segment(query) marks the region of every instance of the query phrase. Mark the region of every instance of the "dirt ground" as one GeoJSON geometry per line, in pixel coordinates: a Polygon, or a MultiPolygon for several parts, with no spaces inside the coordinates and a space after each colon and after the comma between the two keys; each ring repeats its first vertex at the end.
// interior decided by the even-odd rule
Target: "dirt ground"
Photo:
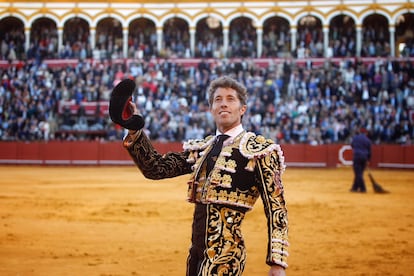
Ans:
{"type": "MultiPolygon", "coordinates": [[[[185,201],[187,176],[159,181],[146,180],[136,168],[131,166],[109,167],[68,167],[0,166],[0,275],[125,275],[166,276],[185,275],[185,263],[189,245],[193,206],[185,201]]],[[[367,176],[368,192],[364,194],[349,193],[353,175],[350,168],[328,169],[308,169],[288,168],[283,176],[290,224],[290,250],[288,275],[414,275],[414,170],[373,170],[373,176],[390,194],[374,194],[367,176]]],[[[266,234],[265,219],[260,199],[252,212],[248,213],[242,227],[247,246],[248,258],[244,276],[267,275],[268,268],[265,263],[266,234]]]]}

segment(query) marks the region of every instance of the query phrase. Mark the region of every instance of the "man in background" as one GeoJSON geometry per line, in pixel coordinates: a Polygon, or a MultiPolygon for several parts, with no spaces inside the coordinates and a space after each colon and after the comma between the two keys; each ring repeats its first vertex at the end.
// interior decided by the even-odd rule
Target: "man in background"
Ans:
{"type": "Polygon", "coordinates": [[[366,193],[366,187],[363,176],[367,165],[370,160],[371,156],[371,140],[367,137],[365,129],[358,129],[352,140],[351,145],[353,152],[353,163],[354,179],[352,187],[350,191],[353,192],[359,192],[366,193]]]}

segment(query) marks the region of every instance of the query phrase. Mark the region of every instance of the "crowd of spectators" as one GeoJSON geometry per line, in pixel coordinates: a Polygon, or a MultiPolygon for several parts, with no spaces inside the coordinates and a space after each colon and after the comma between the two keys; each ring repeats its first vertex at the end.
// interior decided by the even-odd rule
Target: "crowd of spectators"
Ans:
{"type": "Polygon", "coordinates": [[[158,141],[181,141],[191,138],[200,138],[214,131],[214,125],[207,108],[206,89],[210,81],[216,77],[225,74],[238,79],[249,89],[248,113],[243,117],[246,129],[264,134],[280,143],[306,143],[314,145],[332,143],[348,143],[354,129],[363,126],[375,143],[411,144],[414,140],[414,66],[408,57],[414,57],[414,40],[407,40],[400,54],[408,59],[390,60],[389,32],[384,22],[377,24],[373,16],[362,29],[362,57],[380,57],[373,63],[365,63],[356,58],[355,26],[344,17],[337,17],[330,26],[328,48],[324,49],[321,23],[299,26],[297,30],[297,49],[292,49],[288,22],[272,22],[263,29],[262,57],[278,57],[286,60],[266,66],[255,65],[257,33],[249,18],[238,18],[230,28],[228,53],[223,52],[222,29],[210,29],[206,21],[198,26],[194,54],[189,49],[188,27],[183,20],[171,19],[164,27],[162,51],[158,53],[156,28],[150,21],[137,21],[129,30],[127,56],[133,63],[113,63],[117,59],[123,59],[121,25],[108,18],[97,28],[95,49],[91,48],[89,28],[87,22],[76,18],[65,24],[62,49],[58,49],[58,38],[56,26],[51,20],[43,18],[35,22],[31,31],[29,49],[24,49],[25,37],[23,26],[11,19],[0,35],[0,60],[18,61],[0,70],[0,138],[6,141],[33,141],[94,139],[115,140],[122,139],[124,130],[111,122],[106,109],[112,88],[123,78],[136,79],[137,91],[134,98],[146,120],[146,129],[151,139],[158,141]],[[43,62],[45,58],[61,59],[74,58],[80,61],[75,67],[49,67],[43,62]],[[296,64],[295,58],[328,57],[324,64],[296,64]],[[194,67],[177,63],[171,57],[201,58],[201,62],[194,67]],[[338,64],[329,62],[331,57],[343,57],[343,61],[338,64]],[[85,108],[85,103],[94,103],[92,111],[85,108]],[[234,63],[230,58],[243,58],[234,63]]]}
{"type": "Polygon", "coordinates": [[[84,103],[107,103],[113,87],[124,78],[136,79],[137,90],[133,97],[146,120],[146,130],[151,140],[164,142],[181,141],[191,138],[200,138],[214,131],[214,123],[208,111],[206,88],[211,80],[223,74],[236,78],[247,87],[249,95],[248,110],[243,119],[246,129],[260,133],[272,138],[279,143],[305,143],[314,145],[334,143],[348,143],[354,129],[358,127],[364,127],[374,143],[411,144],[414,140],[413,114],[414,110],[414,65],[409,59],[399,60],[378,59],[375,63],[365,63],[358,59],[345,59],[338,64],[327,61],[323,64],[316,65],[311,63],[297,64],[294,59],[287,59],[282,62],[262,66],[247,58],[236,62],[226,59],[202,60],[195,66],[184,65],[168,59],[148,61],[140,60],[130,63],[94,63],[89,60],[80,61],[75,67],[49,67],[42,63],[30,62],[11,65],[0,71],[1,80],[0,93],[0,136],[2,140],[12,141],[65,140],[92,139],[121,140],[125,131],[111,122],[105,111],[87,113],[84,108],[77,108],[75,114],[68,106],[78,107],[84,103]]]}

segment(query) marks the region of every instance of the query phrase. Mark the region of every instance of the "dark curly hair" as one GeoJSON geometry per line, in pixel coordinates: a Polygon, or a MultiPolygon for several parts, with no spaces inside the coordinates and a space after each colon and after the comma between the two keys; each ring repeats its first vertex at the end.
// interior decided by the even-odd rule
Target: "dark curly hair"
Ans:
{"type": "Polygon", "coordinates": [[[209,86],[207,91],[208,95],[208,100],[210,107],[212,104],[215,91],[219,88],[230,88],[235,90],[240,101],[242,105],[247,105],[247,90],[245,86],[234,79],[230,77],[226,76],[222,76],[212,81],[209,86]]]}

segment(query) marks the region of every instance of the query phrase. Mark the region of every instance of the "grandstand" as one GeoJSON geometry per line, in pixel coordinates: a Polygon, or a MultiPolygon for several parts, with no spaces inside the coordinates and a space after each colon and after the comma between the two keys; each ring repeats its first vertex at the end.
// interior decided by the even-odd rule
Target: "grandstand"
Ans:
{"type": "Polygon", "coordinates": [[[365,127],[375,144],[390,144],[409,145],[414,141],[414,33],[414,4],[411,0],[381,1],[370,0],[358,1],[243,1],[177,2],[159,1],[155,3],[123,0],[98,2],[80,1],[71,2],[57,1],[12,1],[0,3],[0,72],[2,85],[0,89],[0,132],[2,141],[39,141],[120,140],[124,131],[111,122],[107,115],[108,99],[113,86],[123,78],[135,78],[138,87],[135,100],[146,118],[146,128],[152,140],[159,142],[180,142],[186,139],[204,136],[214,129],[209,113],[204,90],[211,79],[223,74],[231,75],[244,83],[250,92],[249,110],[244,123],[247,129],[264,134],[282,144],[306,144],[310,145],[347,144],[356,125],[365,127]]]}

